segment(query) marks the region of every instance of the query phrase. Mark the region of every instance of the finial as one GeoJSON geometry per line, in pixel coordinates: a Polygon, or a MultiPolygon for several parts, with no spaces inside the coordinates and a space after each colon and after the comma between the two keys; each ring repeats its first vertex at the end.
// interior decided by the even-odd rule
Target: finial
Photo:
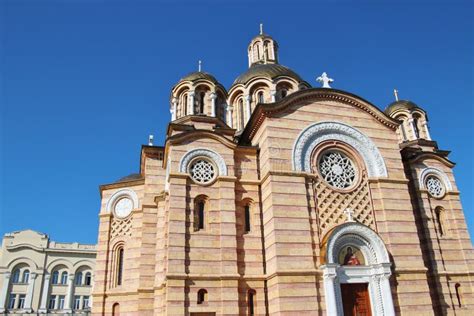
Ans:
{"type": "Polygon", "coordinates": [[[260,23],[260,35],[263,35],[263,23],[260,23]]]}
{"type": "Polygon", "coordinates": [[[398,101],[399,101],[398,92],[398,91],[399,90],[395,89],[392,91],[394,92],[395,100],[398,101]]]}
{"type": "Polygon", "coordinates": [[[328,84],[333,82],[335,81],[331,78],[329,78],[326,72],[323,72],[322,75],[317,78],[316,77],[316,81],[321,82],[323,88],[330,88],[332,87],[328,84]]]}
{"type": "Polygon", "coordinates": [[[202,66],[202,62],[200,59],[198,62],[198,71],[201,72],[202,66]]]}
{"type": "Polygon", "coordinates": [[[344,213],[346,216],[346,222],[355,222],[355,220],[353,218],[354,211],[349,208],[347,208],[344,212],[344,213]]]}
{"type": "Polygon", "coordinates": [[[149,137],[148,142],[148,146],[153,146],[153,143],[154,135],[150,134],[149,137]]]}

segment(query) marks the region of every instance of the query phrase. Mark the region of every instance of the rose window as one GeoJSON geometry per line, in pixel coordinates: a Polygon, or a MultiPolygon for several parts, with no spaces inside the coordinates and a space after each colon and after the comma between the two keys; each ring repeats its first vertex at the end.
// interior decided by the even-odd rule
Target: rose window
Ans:
{"type": "Polygon", "coordinates": [[[191,165],[189,170],[191,175],[192,179],[199,183],[204,184],[208,183],[213,180],[216,175],[216,170],[214,165],[207,160],[203,159],[196,159],[191,165]]]}
{"type": "Polygon", "coordinates": [[[356,169],[351,159],[341,152],[337,151],[331,151],[323,154],[319,160],[319,171],[322,176],[327,183],[332,186],[340,189],[344,189],[348,188],[354,184],[356,177],[356,169]]]}
{"type": "Polygon", "coordinates": [[[428,176],[426,180],[426,187],[430,195],[437,198],[442,197],[444,194],[444,187],[440,179],[434,176],[428,176]]]}

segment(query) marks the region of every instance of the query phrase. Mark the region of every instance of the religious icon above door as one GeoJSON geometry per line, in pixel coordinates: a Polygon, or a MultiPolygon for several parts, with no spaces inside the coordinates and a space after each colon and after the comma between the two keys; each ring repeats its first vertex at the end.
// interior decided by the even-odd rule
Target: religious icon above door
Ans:
{"type": "Polygon", "coordinates": [[[350,266],[359,265],[365,265],[365,260],[361,250],[353,246],[345,246],[347,247],[343,247],[339,254],[339,264],[344,265],[352,265],[350,266]]]}

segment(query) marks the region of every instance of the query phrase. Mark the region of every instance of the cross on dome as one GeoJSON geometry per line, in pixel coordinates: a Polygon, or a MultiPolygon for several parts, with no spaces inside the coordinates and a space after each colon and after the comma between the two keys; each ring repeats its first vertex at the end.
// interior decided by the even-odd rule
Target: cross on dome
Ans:
{"type": "Polygon", "coordinates": [[[263,33],[263,23],[260,23],[260,35],[264,34],[263,33]]]}
{"type": "Polygon", "coordinates": [[[198,62],[198,71],[201,72],[202,66],[202,62],[200,59],[198,62]]]}
{"type": "Polygon", "coordinates": [[[399,101],[398,91],[399,90],[395,89],[392,91],[394,92],[395,100],[398,101],[399,101]]]}
{"type": "Polygon", "coordinates": [[[346,216],[346,222],[355,222],[354,218],[353,217],[354,211],[352,209],[348,208],[344,211],[344,213],[346,216]]]}
{"type": "Polygon", "coordinates": [[[332,87],[328,84],[333,82],[335,81],[331,78],[329,78],[326,72],[323,72],[322,75],[315,79],[319,82],[322,83],[322,87],[325,88],[330,88],[332,87]]]}

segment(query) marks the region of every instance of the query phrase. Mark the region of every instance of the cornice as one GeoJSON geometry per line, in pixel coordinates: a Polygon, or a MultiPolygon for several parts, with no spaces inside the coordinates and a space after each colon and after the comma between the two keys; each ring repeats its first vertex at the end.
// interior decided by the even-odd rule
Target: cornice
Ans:
{"type": "Polygon", "coordinates": [[[238,145],[227,138],[213,131],[205,130],[200,130],[196,129],[187,132],[171,136],[167,138],[166,143],[166,150],[171,145],[179,144],[191,138],[194,140],[201,138],[206,138],[213,139],[219,142],[227,147],[231,149],[235,149],[238,145]]]}
{"type": "Polygon", "coordinates": [[[133,180],[117,182],[116,183],[104,184],[99,186],[99,188],[102,198],[102,193],[104,190],[120,188],[129,187],[133,186],[142,185],[145,183],[145,179],[143,178],[141,179],[133,180]]]}

